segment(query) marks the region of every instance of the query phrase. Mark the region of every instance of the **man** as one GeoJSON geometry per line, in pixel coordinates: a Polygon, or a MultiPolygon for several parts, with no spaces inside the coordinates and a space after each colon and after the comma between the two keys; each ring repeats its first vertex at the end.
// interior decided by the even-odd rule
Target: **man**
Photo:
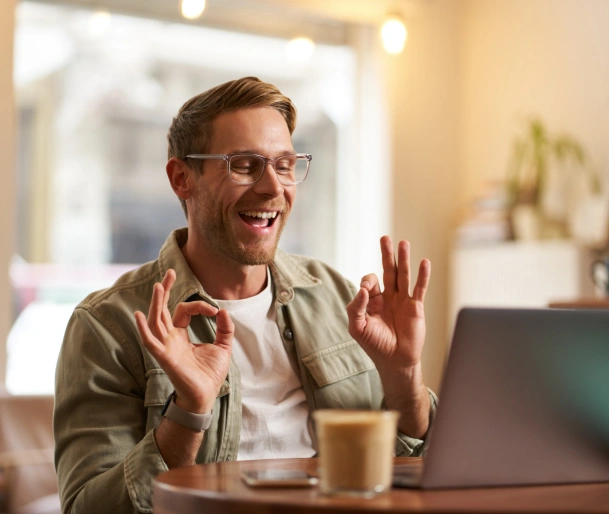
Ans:
{"type": "Polygon", "coordinates": [[[423,302],[430,274],[430,262],[423,260],[411,296],[408,242],[399,242],[396,263],[390,238],[381,238],[384,291],[374,275],[365,275],[358,290],[335,271],[316,260],[285,254],[276,248],[295,199],[297,183],[305,179],[311,156],[295,153],[291,140],[297,114],[290,100],[271,85],[249,77],[218,86],[189,100],[180,110],[169,131],[168,179],[186,212],[188,228],[173,232],[156,260],[122,276],[112,288],[91,295],[77,307],[67,329],[57,369],[55,418],[56,461],[63,512],[111,513],[151,512],[153,477],[172,467],[242,458],[309,457],[316,453],[315,435],[309,424],[310,412],[320,408],[394,409],[401,412],[396,450],[398,455],[419,455],[435,408],[435,398],[423,383],[420,359],[425,333],[423,302]]]}

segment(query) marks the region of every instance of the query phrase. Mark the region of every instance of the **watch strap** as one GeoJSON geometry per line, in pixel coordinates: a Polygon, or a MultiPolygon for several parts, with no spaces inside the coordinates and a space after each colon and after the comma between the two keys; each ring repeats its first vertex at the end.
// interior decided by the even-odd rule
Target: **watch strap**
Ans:
{"type": "Polygon", "coordinates": [[[198,414],[187,411],[178,406],[175,402],[176,394],[174,390],[167,399],[161,415],[185,427],[198,432],[207,430],[211,424],[213,417],[213,410],[208,413],[202,414],[198,414]]]}

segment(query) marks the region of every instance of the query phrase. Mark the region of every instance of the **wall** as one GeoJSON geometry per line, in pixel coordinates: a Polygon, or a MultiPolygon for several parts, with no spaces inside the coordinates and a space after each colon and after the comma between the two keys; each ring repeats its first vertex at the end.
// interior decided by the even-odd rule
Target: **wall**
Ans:
{"type": "Polygon", "coordinates": [[[423,356],[424,372],[427,384],[437,390],[441,375],[447,344],[448,252],[452,226],[457,206],[458,168],[458,151],[457,132],[459,93],[458,56],[460,3],[449,0],[436,0],[432,2],[419,2],[406,19],[408,38],[404,51],[400,55],[384,57],[392,127],[393,165],[393,243],[399,239],[407,239],[411,242],[413,267],[417,269],[421,258],[429,258],[432,263],[432,277],[425,303],[427,322],[427,338],[423,356]]]}
{"type": "Polygon", "coordinates": [[[569,132],[585,145],[598,170],[606,173],[609,169],[609,33],[609,3],[604,0],[492,0],[466,0],[463,4],[460,63],[462,86],[459,100],[462,112],[458,133],[461,152],[459,161],[461,202],[465,202],[475,194],[482,180],[505,177],[511,139],[521,130],[523,120],[532,115],[540,115],[550,130],[569,132]]]}
{"type": "MultiPolygon", "coordinates": [[[[8,268],[14,245],[14,195],[15,119],[13,85],[13,44],[15,0],[3,0],[0,4],[0,157],[0,175],[2,183],[0,190],[0,238],[2,242],[0,246],[0,341],[5,341],[10,327],[12,314],[10,288],[8,280],[8,268]]],[[[5,374],[6,350],[4,344],[0,344],[0,386],[4,382],[5,374]]]]}
{"type": "Polygon", "coordinates": [[[405,51],[398,56],[385,56],[385,66],[393,133],[393,237],[411,240],[414,264],[425,256],[432,260],[432,280],[426,301],[428,336],[423,357],[426,380],[435,389],[439,384],[453,320],[449,318],[447,300],[450,284],[448,266],[453,230],[465,208],[488,180],[502,180],[505,176],[513,137],[520,132],[526,119],[534,115],[541,117],[550,131],[570,133],[583,143],[595,169],[609,182],[609,39],[609,3],[604,0],[435,0],[413,3],[405,16],[409,33],[405,51]]]}

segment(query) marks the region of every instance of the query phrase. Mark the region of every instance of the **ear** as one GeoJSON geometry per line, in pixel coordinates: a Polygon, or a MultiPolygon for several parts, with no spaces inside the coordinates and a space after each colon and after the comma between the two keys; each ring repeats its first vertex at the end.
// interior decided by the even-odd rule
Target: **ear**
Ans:
{"type": "Polygon", "coordinates": [[[194,185],[194,181],[196,172],[192,169],[182,160],[175,157],[173,157],[166,163],[166,172],[171,186],[175,194],[182,200],[186,200],[191,196],[194,185]]]}

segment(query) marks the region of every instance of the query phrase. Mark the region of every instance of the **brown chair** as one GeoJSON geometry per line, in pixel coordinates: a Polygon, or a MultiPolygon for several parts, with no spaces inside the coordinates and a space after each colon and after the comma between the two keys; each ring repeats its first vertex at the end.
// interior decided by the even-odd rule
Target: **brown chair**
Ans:
{"type": "Polygon", "coordinates": [[[60,512],[56,473],[53,462],[53,451],[54,445],[52,429],[53,396],[20,396],[0,395],[0,513],[31,514],[56,514],[60,512]]]}

